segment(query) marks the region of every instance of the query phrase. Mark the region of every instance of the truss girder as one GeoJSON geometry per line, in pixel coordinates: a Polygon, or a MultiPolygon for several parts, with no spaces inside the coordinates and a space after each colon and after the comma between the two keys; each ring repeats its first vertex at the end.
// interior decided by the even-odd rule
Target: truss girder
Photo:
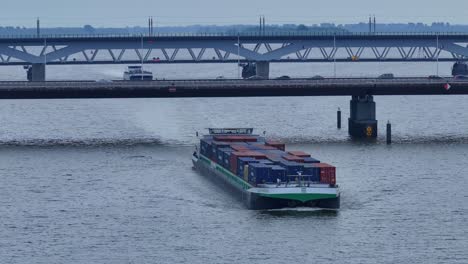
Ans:
{"type": "Polygon", "coordinates": [[[95,63],[112,61],[117,62],[141,60],[145,61],[152,60],[174,62],[191,60],[194,62],[210,60],[214,62],[223,62],[229,60],[231,55],[235,55],[238,59],[253,61],[274,61],[285,60],[292,61],[321,60],[330,61],[336,59],[354,61],[361,59],[383,61],[388,59],[415,60],[425,59],[434,60],[439,59],[442,55],[446,59],[452,58],[453,60],[468,59],[468,36],[466,41],[462,42],[458,40],[423,40],[416,38],[412,40],[395,38],[382,40],[354,39],[337,40],[329,39],[285,39],[274,38],[268,41],[264,39],[239,41],[231,40],[194,40],[186,41],[172,40],[160,42],[156,40],[142,42],[130,41],[63,41],[59,43],[45,42],[6,43],[0,44],[0,61],[1,65],[7,65],[13,60],[28,63],[61,62],[66,63],[71,61],[76,62],[77,56],[82,57],[84,62],[95,63]],[[132,59],[122,59],[128,50],[132,51],[126,57],[133,56],[132,59]],[[39,54],[34,55],[33,49],[39,54]]]}

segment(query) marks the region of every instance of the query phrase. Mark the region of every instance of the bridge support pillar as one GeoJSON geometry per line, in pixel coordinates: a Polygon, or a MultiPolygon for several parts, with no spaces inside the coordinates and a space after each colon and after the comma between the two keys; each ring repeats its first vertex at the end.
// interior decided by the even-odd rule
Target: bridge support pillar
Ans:
{"type": "Polygon", "coordinates": [[[356,138],[377,138],[377,130],[376,109],[376,105],[371,95],[366,95],[364,96],[352,96],[352,100],[350,102],[350,117],[348,121],[348,131],[350,136],[356,138]]]}
{"type": "Polygon", "coordinates": [[[27,77],[28,81],[45,81],[46,79],[46,65],[42,63],[36,63],[31,66],[30,66],[27,71],[27,77]]]}
{"type": "Polygon", "coordinates": [[[257,61],[256,64],[256,75],[264,78],[267,79],[269,78],[269,69],[270,63],[266,61],[257,61]]]}

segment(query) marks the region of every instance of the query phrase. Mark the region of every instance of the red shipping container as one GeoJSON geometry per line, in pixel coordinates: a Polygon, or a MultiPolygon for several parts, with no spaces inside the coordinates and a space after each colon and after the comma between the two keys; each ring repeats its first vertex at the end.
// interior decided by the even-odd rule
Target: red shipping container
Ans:
{"type": "Polygon", "coordinates": [[[320,182],[323,183],[333,185],[337,184],[336,183],[336,167],[330,165],[325,163],[313,163],[312,166],[320,168],[320,182]]]}
{"type": "Polygon", "coordinates": [[[278,141],[268,140],[265,143],[265,145],[274,147],[275,148],[280,150],[285,151],[285,144],[278,141]]]}
{"type": "Polygon", "coordinates": [[[311,157],[311,155],[302,151],[288,151],[288,155],[289,154],[300,157],[311,157]]]}
{"type": "Polygon", "coordinates": [[[304,159],[300,157],[291,155],[283,155],[282,157],[286,160],[290,161],[301,162],[301,163],[304,162],[304,159]]]}
{"type": "Polygon", "coordinates": [[[245,151],[250,149],[246,146],[242,145],[233,145],[235,144],[231,145],[231,148],[237,151],[245,151]]]}

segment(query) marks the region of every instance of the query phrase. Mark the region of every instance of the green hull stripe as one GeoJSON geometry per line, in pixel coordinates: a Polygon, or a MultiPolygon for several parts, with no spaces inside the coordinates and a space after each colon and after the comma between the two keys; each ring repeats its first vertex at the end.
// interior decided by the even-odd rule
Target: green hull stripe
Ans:
{"type": "MultiPolygon", "coordinates": [[[[245,190],[252,188],[252,186],[239,177],[235,175],[229,171],[215,163],[214,163],[216,166],[216,170],[224,175],[228,180],[236,185],[241,188],[245,190]]],[[[206,163],[209,167],[211,167],[212,161],[200,154],[200,157],[202,161],[206,163]]]]}
{"type": "Polygon", "coordinates": [[[336,198],[336,195],[332,194],[321,194],[303,193],[299,193],[297,194],[258,194],[261,196],[270,198],[281,199],[297,200],[303,202],[305,202],[315,200],[325,199],[336,198]]]}

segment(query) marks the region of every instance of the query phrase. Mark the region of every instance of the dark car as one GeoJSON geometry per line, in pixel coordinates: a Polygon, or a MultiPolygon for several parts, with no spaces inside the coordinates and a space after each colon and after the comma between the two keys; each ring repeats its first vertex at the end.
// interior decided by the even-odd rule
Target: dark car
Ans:
{"type": "Polygon", "coordinates": [[[326,79],[322,76],[320,75],[316,75],[310,78],[312,80],[322,80],[326,79]]]}
{"type": "Polygon", "coordinates": [[[288,76],[285,75],[277,78],[275,79],[277,80],[288,80],[292,79],[288,76]]]}
{"type": "Polygon", "coordinates": [[[454,76],[454,79],[459,80],[468,80],[468,75],[458,75],[454,76]]]}
{"type": "Polygon", "coordinates": [[[437,80],[445,79],[443,77],[436,75],[430,75],[429,74],[428,79],[437,80]]]}
{"type": "Polygon", "coordinates": [[[393,79],[395,78],[393,73],[385,73],[383,74],[382,74],[377,78],[382,79],[393,79]]]}

